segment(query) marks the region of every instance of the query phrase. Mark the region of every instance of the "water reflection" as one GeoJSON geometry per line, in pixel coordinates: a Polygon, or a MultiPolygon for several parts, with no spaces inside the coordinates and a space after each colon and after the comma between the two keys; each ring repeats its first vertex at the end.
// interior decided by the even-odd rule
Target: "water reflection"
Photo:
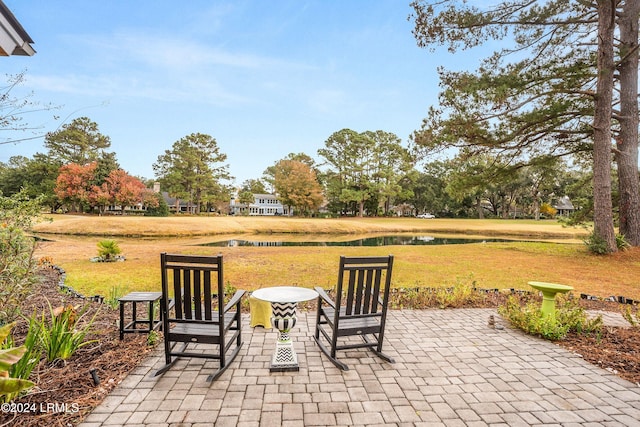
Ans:
{"type": "Polygon", "coordinates": [[[344,241],[258,241],[235,239],[199,244],[199,246],[228,247],[235,247],[250,246],[254,247],[301,246],[377,246],[402,245],[438,245],[461,244],[479,243],[488,242],[500,242],[515,241],[508,239],[480,238],[434,237],[429,236],[377,236],[344,241]]]}

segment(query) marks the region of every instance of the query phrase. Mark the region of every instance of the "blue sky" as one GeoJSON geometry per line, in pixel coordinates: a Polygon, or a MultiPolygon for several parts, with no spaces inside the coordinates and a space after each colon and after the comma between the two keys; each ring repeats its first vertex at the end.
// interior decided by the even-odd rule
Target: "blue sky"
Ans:
{"type": "MultiPolygon", "coordinates": [[[[58,111],[24,116],[30,125],[42,125],[41,132],[52,131],[77,117],[86,116],[98,124],[100,132],[111,137],[111,148],[123,168],[133,175],[154,178],[152,163],[177,140],[196,131],[214,136],[222,152],[227,154],[231,172],[237,182],[260,177],[265,169],[291,152],[303,152],[315,157],[329,135],[345,127],[356,131],[381,130],[396,133],[406,145],[410,134],[420,126],[429,106],[437,102],[438,86],[437,67],[460,68],[471,55],[465,52],[452,56],[441,49],[434,53],[418,48],[411,33],[409,0],[339,0],[207,1],[121,0],[98,1],[4,0],[35,42],[36,56],[1,58],[4,74],[14,74],[26,69],[26,82],[18,91],[34,92],[34,99],[62,107],[58,111]],[[54,114],[61,116],[57,121],[50,118],[54,114]]],[[[31,156],[36,152],[45,152],[42,138],[20,143],[0,145],[0,161],[5,162],[13,155],[31,156]]],[[[32,136],[2,132],[2,140],[32,136]]]]}

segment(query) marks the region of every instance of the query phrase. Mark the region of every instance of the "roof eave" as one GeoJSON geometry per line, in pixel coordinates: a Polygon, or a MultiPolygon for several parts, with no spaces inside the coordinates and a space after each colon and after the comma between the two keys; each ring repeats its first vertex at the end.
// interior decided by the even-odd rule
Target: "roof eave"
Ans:
{"type": "Polygon", "coordinates": [[[4,35],[2,39],[3,44],[0,48],[4,56],[5,55],[33,56],[36,52],[31,45],[33,41],[29,35],[24,29],[20,23],[4,3],[0,0],[0,27],[3,31],[4,35]],[[8,41],[8,45],[4,44],[8,41]]]}

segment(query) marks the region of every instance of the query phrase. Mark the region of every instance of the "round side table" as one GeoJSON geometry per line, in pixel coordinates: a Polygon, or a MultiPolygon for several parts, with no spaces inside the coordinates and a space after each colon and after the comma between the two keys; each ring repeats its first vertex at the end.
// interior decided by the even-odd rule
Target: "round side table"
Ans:
{"type": "Polygon", "coordinates": [[[261,300],[270,302],[272,307],[272,314],[271,321],[273,325],[279,332],[273,357],[270,368],[270,372],[299,371],[299,365],[297,356],[289,332],[295,326],[297,319],[296,313],[297,303],[317,298],[318,295],[316,291],[310,289],[288,286],[281,286],[277,287],[270,287],[258,289],[252,293],[253,297],[261,300]]]}

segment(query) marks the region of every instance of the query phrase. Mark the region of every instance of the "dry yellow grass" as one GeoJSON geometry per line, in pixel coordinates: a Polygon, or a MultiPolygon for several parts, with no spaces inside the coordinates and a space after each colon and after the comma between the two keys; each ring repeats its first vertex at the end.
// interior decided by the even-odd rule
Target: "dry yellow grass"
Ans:
{"type": "Polygon", "coordinates": [[[584,245],[575,244],[582,231],[563,228],[555,222],[484,220],[352,219],[330,220],[287,218],[172,217],[168,218],[57,216],[53,222],[39,224],[34,230],[52,239],[39,245],[38,256],[49,256],[68,273],[67,283],[82,293],[107,295],[116,287],[120,293],[136,290],[158,290],[159,252],[206,254],[223,254],[225,258],[225,278],[234,286],[245,289],[274,285],[332,286],[336,277],[338,256],[343,255],[379,255],[392,253],[397,257],[393,286],[406,287],[431,286],[450,286],[459,281],[468,282],[474,281],[478,287],[528,289],[528,280],[556,282],[574,286],[576,291],[603,296],[622,295],[632,298],[640,298],[637,279],[640,275],[640,250],[634,250],[607,257],[601,257],[588,254],[584,245]],[[551,238],[572,243],[551,243],[517,242],[438,246],[333,247],[240,247],[226,248],[198,246],[203,243],[235,237],[242,233],[259,234],[251,238],[268,240],[274,237],[271,233],[288,232],[290,240],[344,240],[368,233],[392,233],[405,232],[424,233],[451,232],[536,238],[551,238]],[[97,254],[97,241],[109,236],[116,237],[127,259],[124,263],[91,263],[88,259],[97,254]],[[136,238],[122,236],[144,236],[136,238]]]}
{"type": "Polygon", "coordinates": [[[554,221],[475,220],[471,219],[438,219],[428,220],[412,218],[371,218],[317,219],[278,217],[187,217],[177,216],[161,218],[154,217],[114,216],[50,215],[52,222],[41,222],[34,227],[34,231],[39,233],[125,237],[137,236],[158,237],[180,237],[246,233],[253,234],[287,233],[302,234],[354,234],[379,233],[418,232],[524,236],[535,238],[579,238],[585,235],[584,230],[563,227],[554,221]]]}
{"type": "Polygon", "coordinates": [[[52,242],[42,242],[37,254],[52,256],[55,262],[68,272],[67,284],[84,293],[106,295],[116,286],[123,292],[135,290],[159,290],[159,255],[161,251],[196,254],[223,254],[225,258],[225,278],[234,286],[245,289],[276,285],[322,286],[331,288],[336,278],[338,256],[343,255],[381,255],[392,253],[397,256],[393,284],[400,287],[437,286],[450,286],[459,281],[468,283],[474,281],[478,287],[528,289],[528,280],[548,281],[573,285],[577,291],[603,296],[622,295],[633,298],[640,297],[636,278],[640,273],[640,250],[634,250],[609,257],[599,257],[588,254],[584,246],[573,244],[527,243],[520,242],[435,246],[339,247],[240,247],[224,248],[197,246],[198,240],[165,239],[156,241],[128,239],[118,240],[127,260],[123,263],[91,263],[88,259],[96,254],[96,244],[99,239],[71,239],[65,238],[52,242]]]}
{"type": "Polygon", "coordinates": [[[393,285],[399,287],[450,286],[458,282],[475,282],[478,287],[529,289],[527,282],[531,280],[557,282],[574,286],[577,291],[601,296],[621,295],[640,300],[640,290],[636,280],[640,275],[640,248],[604,258],[588,254],[584,245],[573,243],[514,242],[435,246],[331,247],[213,247],[200,244],[232,237],[238,238],[238,233],[261,233],[251,238],[268,240],[275,237],[267,233],[288,231],[290,240],[349,239],[366,232],[389,233],[403,232],[464,231],[475,234],[565,238],[559,241],[576,242],[579,231],[562,227],[552,222],[453,220],[377,219],[320,220],[316,219],[191,217],[149,218],[64,216],[38,226],[37,230],[59,233],[44,235],[52,240],[40,243],[37,255],[50,257],[68,272],[67,283],[82,293],[107,295],[115,287],[122,293],[135,290],[159,290],[159,253],[163,251],[179,253],[225,255],[225,279],[236,287],[246,289],[275,285],[291,285],[332,287],[336,277],[339,255],[381,255],[393,253],[396,257],[393,285]],[[123,263],[92,263],[88,260],[97,254],[96,243],[106,236],[115,236],[127,260],[123,263]],[[152,237],[170,232],[178,237],[152,237]],[[145,235],[137,238],[119,237],[124,235],[145,235]],[[89,234],[93,236],[75,237],[68,234],[89,234]]]}

